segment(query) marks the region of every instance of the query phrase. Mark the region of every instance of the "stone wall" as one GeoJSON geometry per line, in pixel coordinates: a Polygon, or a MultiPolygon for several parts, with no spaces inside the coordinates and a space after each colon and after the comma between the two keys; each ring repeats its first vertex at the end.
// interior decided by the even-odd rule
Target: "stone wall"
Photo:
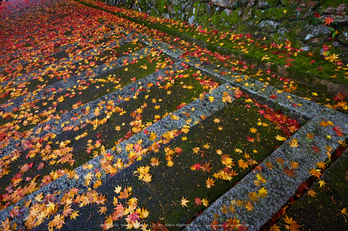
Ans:
{"type": "Polygon", "coordinates": [[[317,1],[301,0],[199,0],[197,1],[191,0],[103,0],[109,4],[144,12],[150,15],[171,18],[178,20],[185,21],[191,24],[204,27],[212,27],[245,33],[249,32],[256,37],[265,37],[280,43],[289,38],[294,47],[309,50],[314,53],[320,53],[323,43],[330,45],[337,50],[343,62],[348,63],[348,6],[344,2],[347,0],[321,0],[317,1]],[[325,25],[325,18],[330,17],[334,20],[330,25],[325,25]]]}

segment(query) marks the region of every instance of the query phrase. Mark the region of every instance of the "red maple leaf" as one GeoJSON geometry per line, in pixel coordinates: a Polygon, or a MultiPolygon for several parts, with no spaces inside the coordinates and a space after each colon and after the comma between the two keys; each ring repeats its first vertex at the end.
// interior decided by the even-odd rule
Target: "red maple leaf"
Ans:
{"type": "Polygon", "coordinates": [[[312,149],[314,152],[315,153],[319,153],[320,149],[318,147],[314,146],[313,145],[312,149]]]}
{"type": "Polygon", "coordinates": [[[138,212],[136,212],[134,213],[129,215],[128,218],[129,218],[131,222],[135,222],[140,219],[138,215],[138,212]]]}
{"type": "Polygon", "coordinates": [[[179,147],[175,149],[175,151],[176,153],[181,154],[183,150],[181,149],[183,148],[179,148],[179,147]]]}
{"type": "Polygon", "coordinates": [[[334,129],[333,130],[336,132],[337,136],[343,136],[342,132],[340,127],[336,126],[332,128],[334,129]]]}
{"type": "Polygon", "coordinates": [[[339,93],[339,91],[333,99],[337,101],[344,100],[345,96],[343,93],[339,93]]]}
{"type": "Polygon", "coordinates": [[[330,25],[333,21],[333,20],[330,16],[328,17],[323,21],[325,21],[325,25],[330,25]]]}
{"type": "Polygon", "coordinates": [[[196,199],[195,197],[195,202],[197,206],[198,204],[198,206],[202,204],[201,199],[197,197],[196,199]]]}
{"type": "Polygon", "coordinates": [[[193,167],[195,170],[199,170],[201,168],[201,164],[197,163],[193,165],[193,167]]]}

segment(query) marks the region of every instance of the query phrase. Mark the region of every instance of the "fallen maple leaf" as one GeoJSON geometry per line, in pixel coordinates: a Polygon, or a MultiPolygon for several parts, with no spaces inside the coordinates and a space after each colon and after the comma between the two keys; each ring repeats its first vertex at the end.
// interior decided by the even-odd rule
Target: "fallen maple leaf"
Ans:
{"type": "Polygon", "coordinates": [[[294,148],[300,146],[298,144],[298,140],[296,139],[292,139],[290,143],[289,143],[291,148],[292,146],[294,148]]]}
{"type": "Polygon", "coordinates": [[[316,192],[313,191],[315,190],[309,189],[308,191],[308,195],[312,197],[316,197],[316,192]]]}
{"type": "Polygon", "coordinates": [[[158,223],[150,223],[152,224],[151,226],[151,230],[154,231],[170,231],[160,222],[156,222],[158,223]]]}
{"type": "Polygon", "coordinates": [[[285,137],[283,137],[279,135],[277,135],[276,138],[278,141],[285,141],[288,139],[285,137]]]}
{"type": "Polygon", "coordinates": [[[248,168],[248,166],[247,162],[243,161],[245,160],[239,159],[238,162],[240,168],[243,168],[243,170],[246,168],[248,168]]]}
{"type": "Polygon", "coordinates": [[[341,100],[341,101],[345,99],[345,95],[343,93],[339,93],[339,91],[333,99],[337,101],[341,100]]]}
{"type": "Polygon", "coordinates": [[[202,203],[201,199],[197,197],[196,199],[195,197],[195,204],[199,206],[199,205],[203,204],[202,203]]]}
{"type": "Polygon", "coordinates": [[[127,188],[125,188],[123,192],[121,190],[120,195],[118,198],[121,199],[126,199],[132,194],[128,192],[127,188]]]}
{"type": "Polygon", "coordinates": [[[210,187],[214,186],[215,181],[213,179],[209,178],[206,180],[206,187],[208,188],[212,188],[210,187]]]}
{"type": "Polygon", "coordinates": [[[187,198],[182,197],[181,202],[181,206],[183,207],[187,207],[187,203],[190,201],[186,199],[187,198]]]}
{"type": "Polygon", "coordinates": [[[217,230],[219,227],[219,222],[215,219],[211,224],[211,229],[213,230],[217,230]]]}
{"type": "Polygon", "coordinates": [[[333,21],[333,20],[330,16],[328,17],[324,20],[325,24],[323,25],[330,25],[333,21]]]}
{"type": "Polygon", "coordinates": [[[286,169],[285,167],[283,171],[289,176],[293,178],[295,176],[293,175],[297,175],[296,174],[293,169],[289,169],[287,166],[286,169]]]}

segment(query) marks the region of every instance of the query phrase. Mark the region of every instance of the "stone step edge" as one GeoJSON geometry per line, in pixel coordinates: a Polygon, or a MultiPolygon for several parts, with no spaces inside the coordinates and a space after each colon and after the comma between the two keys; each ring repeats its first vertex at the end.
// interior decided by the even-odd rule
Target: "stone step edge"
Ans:
{"type": "Polygon", "coordinates": [[[326,107],[291,93],[288,93],[259,81],[237,73],[222,67],[217,67],[217,65],[212,63],[206,64],[200,62],[198,58],[192,57],[180,58],[179,60],[222,80],[229,83],[236,88],[239,87],[241,91],[256,99],[260,102],[266,104],[275,109],[282,109],[283,113],[300,121],[300,123],[304,124],[310,119],[317,115],[333,115],[348,123],[348,115],[344,114],[340,112],[326,107]],[[228,73],[224,75],[220,73],[223,72],[228,73]],[[240,81],[241,77],[245,80],[240,81]]]}
{"type": "MultiPolygon", "coordinates": [[[[155,85],[158,80],[157,79],[160,75],[164,75],[167,70],[182,70],[181,62],[178,62],[171,65],[149,75],[143,78],[129,84],[125,86],[121,89],[117,90],[88,103],[78,108],[61,115],[59,120],[55,119],[50,120],[31,129],[34,135],[42,137],[49,133],[53,133],[58,135],[64,131],[62,125],[67,126],[75,126],[80,124],[87,120],[91,120],[95,117],[94,110],[102,100],[112,100],[116,106],[125,101],[118,101],[120,96],[124,98],[133,97],[135,92],[141,87],[144,89],[148,89],[147,83],[153,83],[155,87],[155,85]],[[90,113],[86,115],[82,112],[88,107],[90,108],[90,113]],[[74,114],[83,115],[78,120],[74,114]]],[[[11,139],[7,146],[1,150],[0,159],[18,149],[17,145],[18,146],[22,143],[30,139],[28,137],[22,141],[11,139]]],[[[100,110],[100,114],[104,113],[106,110],[105,106],[100,110]]],[[[20,151],[22,151],[23,147],[19,147],[20,151]]]]}
{"type": "MultiPolygon", "coordinates": [[[[155,140],[150,141],[150,134],[144,133],[144,130],[138,133],[119,144],[114,148],[120,151],[117,153],[111,149],[105,151],[116,157],[113,163],[116,163],[117,159],[121,159],[124,163],[128,163],[128,153],[124,150],[128,143],[135,144],[141,139],[142,141],[142,148],[148,148],[153,142],[157,142],[163,134],[174,129],[178,130],[187,126],[193,126],[197,124],[202,120],[201,116],[209,117],[215,112],[222,109],[227,103],[222,102],[223,93],[226,92],[232,96],[233,94],[231,85],[227,83],[215,89],[209,93],[205,94],[202,100],[198,99],[171,114],[179,117],[179,120],[173,120],[170,115],[166,117],[145,129],[149,132],[156,131],[158,136],[155,140]],[[216,99],[212,103],[209,98],[211,95],[216,99]],[[187,117],[186,112],[191,113],[190,117],[187,117]],[[188,124],[187,119],[193,120],[188,124]],[[190,110],[194,107],[194,111],[190,110]]],[[[69,189],[75,188],[79,188],[79,195],[87,191],[89,186],[93,184],[96,177],[94,176],[90,184],[86,186],[84,180],[84,176],[89,173],[94,173],[95,169],[100,169],[100,161],[103,156],[100,155],[93,159],[92,159],[83,165],[76,168],[75,171],[79,176],[79,180],[70,179],[65,175],[59,178],[25,197],[18,202],[0,211],[0,221],[4,221],[9,216],[9,212],[15,207],[19,206],[26,216],[29,211],[24,205],[25,202],[30,200],[34,201],[34,197],[41,193],[44,195],[52,194],[56,191],[60,192],[57,196],[57,201],[59,201],[69,189]],[[94,166],[90,169],[82,167],[85,165],[91,165],[94,166]]],[[[101,180],[105,181],[111,176],[105,174],[103,170],[99,170],[102,174],[101,180]]],[[[16,223],[22,222],[23,224],[25,218],[23,213],[23,216],[15,219],[16,223]]]]}
{"type": "Polygon", "coordinates": [[[323,115],[316,115],[269,156],[259,165],[261,171],[254,170],[247,175],[232,188],[223,195],[196,218],[192,223],[187,226],[185,230],[211,230],[211,225],[214,220],[214,214],[218,214],[219,218],[226,222],[235,214],[242,225],[245,221],[245,225],[248,226],[248,230],[258,230],[272,218],[275,213],[279,211],[282,207],[296,192],[301,183],[305,182],[311,175],[309,171],[313,168],[316,169],[316,163],[322,161],[326,161],[328,157],[326,146],[332,146],[331,155],[340,145],[340,143],[347,139],[348,130],[348,126],[345,127],[344,137],[337,136],[332,126],[326,127],[319,126],[320,122],[326,119],[331,120],[335,126],[341,125],[342,121],[338,120],[333,116],[323,115]],[[266,189],[268,193],[265,197],[261,198],[253,203],[254,210],[249,211],[244,207],[235,206],[236,212],[233,214],[225,214],[220,210],[225,206],[233,205],[232,200],[237,201],[239,200],[247,202],[249,200],[248,196],[250,192],[256,192],[262,188],[266,189]],[[293,161],[299,164],[298,169],[294,169],[295,174],[294,177],[289,177],[283,170],[287,167],[292,170],[290,164],[293,161]],[[313,142],[305,138],[309,132],[317,132],[319,129],[320,135],[315,137],[313,142]],[[297,138],[300,147],[294,148],[290,147],[290,141],[297,138]],[[254,184],[260,175],[267,181],[258,185],[254,184]],[[307,148],[307,144],[310,147],[316,146],[320,151],[316,154],[311,148],[307,148]],[[277,162],[278,158],[284,160],[285,164],[281,165],[277,162]],[[272,170],[267,166],[268,162],[273,165],[272,170]],[[331,135],[331,139],[327,139],[327,135],[331,135]]]}

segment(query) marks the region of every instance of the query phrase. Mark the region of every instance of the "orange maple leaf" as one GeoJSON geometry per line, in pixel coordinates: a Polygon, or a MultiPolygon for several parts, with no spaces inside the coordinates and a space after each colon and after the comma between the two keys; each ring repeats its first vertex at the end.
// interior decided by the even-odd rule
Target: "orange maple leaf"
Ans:
{"type": "Polygon", "coordinates": [[[121,199],[126,199],[130,196],[131,192],[129,195],[127,188],[125,188],[123,192],[121,190],[120,195],[118,198],[121,199]]]}
{"type": "Polygon", "coordinates": [[[213,230],[217,230],[219,227],[219,222],[215,220],[211,223],[211,229],[213,230]]]}
{"type": "Polygon", "coordinates": [[[325,24],[326,25],[330,25],[333,21],[333,20],[330,16],[328,17],[324,20],[325,24]]]}

